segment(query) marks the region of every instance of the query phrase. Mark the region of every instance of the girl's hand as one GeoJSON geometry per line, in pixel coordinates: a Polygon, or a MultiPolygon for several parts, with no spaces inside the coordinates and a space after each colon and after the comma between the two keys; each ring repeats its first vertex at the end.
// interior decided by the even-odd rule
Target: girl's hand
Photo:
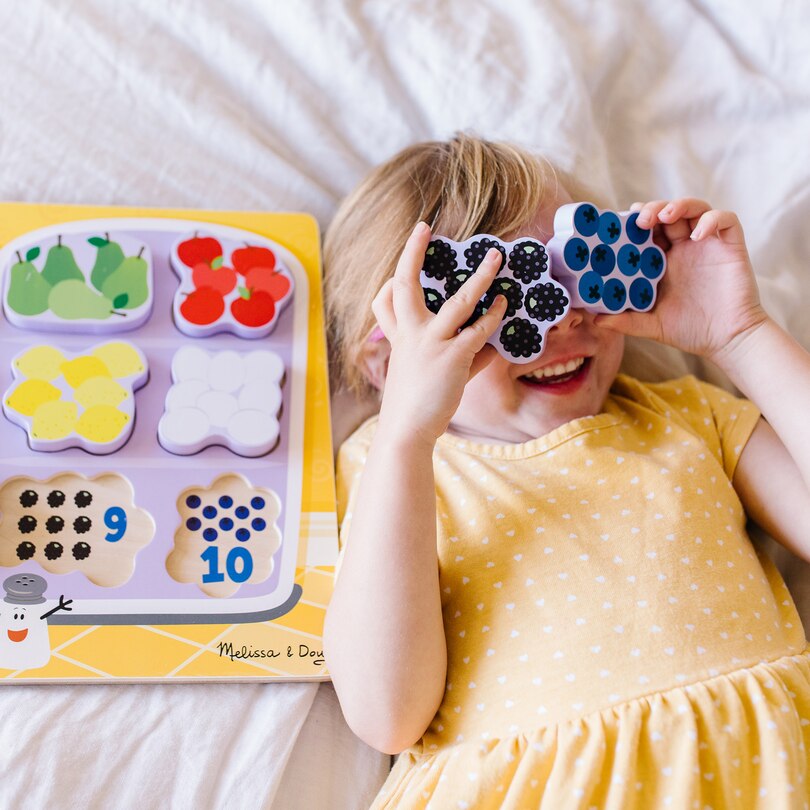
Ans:
{"type": "Polygon", "coordinates": [[[638,226],[654,229],[655,242],[666,252],[667,270],[658,287],[658,298],[652,310],[646,313],[627,311],[618,315],[598,315],[594,321],[599,325],[632,335],[651,338],[689,352],[711,358],[734,342],[740,336],[764,322],[767,316],[760,304],[756,282],[739,220],[733,212],[714,210],[705,201],[686,198],[677,200],[633,204],[631,210],[639,211],[638,226]]]}
{"type": "Polygon", "coordinates": [[[389,435],[423,440],[432,446],[449,424],[458,406],[466,383],[492,360],[496,351],[485,343],[498,327],[506,309],[506,299],[498,295],[489,310],[472,325],[460,329],[473,313],[475,306],[490,286],[501,264],[501,255],[496,249],[490,249],[478,269],[444,305],[436,316],[427,309],[419,277],[431,236],[430,227],[419,222],[407,241],[394,275],[382,288],[372,304],[372,309],[383,332],[392,346],[383,393],[379,425],[389,435]]]}

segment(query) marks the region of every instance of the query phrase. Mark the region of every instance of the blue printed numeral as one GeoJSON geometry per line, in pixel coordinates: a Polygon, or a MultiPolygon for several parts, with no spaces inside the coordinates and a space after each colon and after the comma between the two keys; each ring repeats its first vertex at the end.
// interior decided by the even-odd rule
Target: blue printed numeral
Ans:
{"type": "MultiPolygon", "coordinates": [[[[235,583],[242,583],[249,579],[253,570],[252,556],[247,548],[241,546],[232,548],[228,553],[225,563],[227,577],[235,583]]],[[[203,583],[214,583],[224,581],[225,576],[219,569],[219,547],[210,545],[200,556],[208,565],[209,569],[208,573],[203,574],[202,579],[203,583]]]]}

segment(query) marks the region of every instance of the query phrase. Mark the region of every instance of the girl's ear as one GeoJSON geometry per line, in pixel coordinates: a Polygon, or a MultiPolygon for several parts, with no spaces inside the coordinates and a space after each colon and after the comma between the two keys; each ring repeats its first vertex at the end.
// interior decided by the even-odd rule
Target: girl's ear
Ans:
{"type": "Polygon", "coordinates": [[[379,331],[379,335],[374,334],[363,345],[359,358],[362,371],[367,380],[378,392],[382,392],[386,378],[391,349],[389,341],[379,331]]]}

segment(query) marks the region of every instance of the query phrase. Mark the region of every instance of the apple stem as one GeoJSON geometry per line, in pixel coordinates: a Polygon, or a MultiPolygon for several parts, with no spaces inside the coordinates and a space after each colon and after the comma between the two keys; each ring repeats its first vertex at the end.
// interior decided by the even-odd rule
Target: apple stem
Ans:
{"type": "Polygon", "coordinates": [[[145,246],[142,246],[137,255],[137,258],[140,258],[142,255],[145,248],[145,246]]]}

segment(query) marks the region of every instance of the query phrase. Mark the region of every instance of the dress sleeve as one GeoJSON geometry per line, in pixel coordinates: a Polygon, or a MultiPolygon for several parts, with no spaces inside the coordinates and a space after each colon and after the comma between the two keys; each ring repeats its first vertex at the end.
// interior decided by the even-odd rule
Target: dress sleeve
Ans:
{"type": "Polygon", "coordinates": [[[650,386],[689,427],[701,438],[717,457],[731,481],[742,450],[750,437],[761,415],[756,405],[747,399],[738,397],[719,387],[690,376],[650,386]]]}

